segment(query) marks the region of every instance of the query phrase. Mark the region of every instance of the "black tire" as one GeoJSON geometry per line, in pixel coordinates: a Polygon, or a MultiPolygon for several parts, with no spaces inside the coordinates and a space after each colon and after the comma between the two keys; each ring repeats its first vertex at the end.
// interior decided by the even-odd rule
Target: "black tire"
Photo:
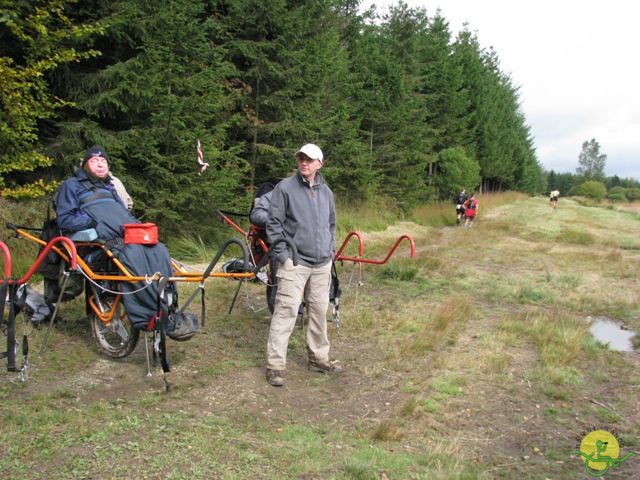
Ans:
{"type": "MultiPolygon", "coordinates": [[[[119,359],[128,356],[135,348],[139,339],[139,330],[134,328],[127,314],[121,300],[116,307],[116,311],[110,324],[106,324],[92,311],[88,312],[94,339],[99,350],[110,358],[119,359]]],[[[110,294],[101,299],[102,303],[108,308],[112,308],[115,301],[115,295],[110,294]]]]}

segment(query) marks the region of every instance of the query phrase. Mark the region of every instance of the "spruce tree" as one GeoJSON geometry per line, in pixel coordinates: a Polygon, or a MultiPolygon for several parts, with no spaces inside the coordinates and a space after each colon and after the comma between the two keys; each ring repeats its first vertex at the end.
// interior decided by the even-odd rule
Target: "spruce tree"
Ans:
{"type": "Polygon", "coordinates": [[[226,144],[226,132],[234,118],[230,113],[235,90],[227,80],[235,75],[232,66],[223,61],[222,47],[211,42],[210,37],[216,26],[215,20],[205,9],[205,2],[165,0],[151,4],[141,0],[113,2],[103,10],[81,11],[85,15],[92,15],[107,25],[106,35],[94,46],[104,53],[101,58],[64,73],[69,96],[76,101],[77,111],[60,124],[60,142],[67,151],[67,163],[75,163],[82,150],[94,143],[103,144],[111,156],[113,172],[122,178],[133,197],[137,210],[145,219],[161,223],[167,232],[190,231],[206,234],[214,230],[214,206],[223,207],[237,197],[245,165],[235,148],[226,144]],[[209,168],[199,176],[196,149],[199,139],[209,168]],[[203,218],[211,218],[211,222],[202,222],[203,218]]]}

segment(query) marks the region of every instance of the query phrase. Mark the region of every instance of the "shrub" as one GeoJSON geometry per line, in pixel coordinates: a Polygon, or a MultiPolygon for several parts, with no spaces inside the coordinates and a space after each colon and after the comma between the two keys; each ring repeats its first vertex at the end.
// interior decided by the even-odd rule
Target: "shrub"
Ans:
{"type": "Polygon", "coordinates": [[[614,201],[625,201],[627,200],[626,191],[626,190],[628,190],[623,187],[619,186],[615,186],[610,189],[607,195],[607,198],[614,201]]]}
{"type": "Polygon", "coordinates": [[[640,188],[627,188],[625,194],[627,199],[630,201],[640,200],[640,188]]]}
{"type": "Polygon", "coordinates": [[[580,195],[591,198],[596,200],[600,200],[605,197],[607,192],[606,187],[601,181],[590,180],[585,182],[578,186],[575,190],[575,195],[580,195]]]}
{"type": "Polygon", "coordinates": [[[607,196],[608,199],[615,202],[619,202],[626,201],[627,199],[624,193],[620,192],[616,193],[608,193],[607,196]]]}

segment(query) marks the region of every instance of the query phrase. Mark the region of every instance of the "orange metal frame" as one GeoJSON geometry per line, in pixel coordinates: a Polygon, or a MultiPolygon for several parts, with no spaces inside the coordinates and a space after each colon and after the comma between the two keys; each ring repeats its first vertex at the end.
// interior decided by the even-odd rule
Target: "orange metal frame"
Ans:
{"type": "MultiPolygon", "coordinates": [[[[23,229],[18,227],[12,228],[18,236],[44,247],[37,259],[24,276],[18,280],[9,280],[18,284],[26,283],[37,270],[44,258],[51,250],[55,252],[76,271],[78,266],[88,278],[94,281],[138,282],[149,281],[149,277],[132,275],[127,269],[104,244],[97,242],[73,242],[69,238],[60,236],[46,242],[23,229]],[[102,249],[117,268],[118,273],[105,273],[95,272],[82,258],[77,255],[77,248],[92,247],[102,249]],[[67,251],[55,245],[61,242],[65,244],[67,251]]],[[[255,272],[233,273],[215,272],[211,271],[205,272],[189,272],[178,262],[172,259],[172,266],[174,270],[174,275],[168,278],[168,282],[179,282],[202,283],[208,278],[219,278],[250,279],[255,277],[255,272]]],[[[88,305],[100,320],[106,325],[110,324],[116,312],[121,299],[119,294],[106,312],[101,310],[93,297],[88,297],[88,305]]],[[[11,275],[11,257],[8,247],[0,241],[0,248],[5,257],[5,278],[9,279],[11,275]]],[[[4,282],[0,281],[0,285],[4,282]]]]}
{"type": "MultiPolygon", "coordinates": [[[[7,320],[7,351],[0,353],[1,358],[7,357],[7,367],[8,371],[17,371],[15,363],[16,359],[15,319],[14,298],[16,288],[28,281],[35,272],[51,249],[61,250],[53,245],[63,243],[67,249],[67,255],[71,268],[76,269],[77,265],[77,252],[75,246],[71,240],[65,237],[58,236],[45,243],[44,241],[44,247],[34,263],[23,276],[17,279],[12,278],[12,259],[10,251],[8,247],[4,242],[0,241],[0,249],[4,257],[4,278],[0,278],[0,285],[6,285],[10,304],[9,309],[9,314],[7,320]]],[[[23,353],[26,357],[25,349],[27,344],[25,339],[23,346],[23,353]]]]}
{"type": "MultiPolygon", "coordinates": [[[[45,251],[53,250],[67,262],[75,261],[90,279],[97,281],[105,280],[133,282],[148,281],[148,277],[132,275],[125,267],[104,244],[97,242],[73,242],[65,237],[55,237],[66,240],[65,244],[72,244],[74,247],[74,252],[76,247],[93,247],[102,249],[117,268],[119,272],[118,274],[108,274],[96,272],[80,257],[76,255],[72,258],[65,252],[58,247],[52,245],[45,251]]],[[[184,269],[179,263],[172,259],[172,265],[176,273],[167,280],[171,282],[202,282],[209,278],[220,278],[249,279],[255,277],[255,273],[251,272],[239,273],[209,272],[205,278],[204,272],[190,272],[184,269]]],[[[22,229],[16,227],[15,231],[18,235],[42,246],[47,246],[46,242],[22,229]]],[[[40,264],[37,260],[30,270],[32,274],[40,264]]],[[[75,265],[71,263],[72,269],[75,269],[75,265]]],[[[43,250],[41,257],[45,254],[43,250]]]]}
{"type": "MultiPolygon", "coordinates": [[[[407,240],[410,244],[410,257],[415,259],[415,243],[411,235],[405,234],[399,237],[384,258],[380,260],[363,258],[364,252],[364,240],[362,234],[357,231],[350,231],[334,256],[334,261],[348,261],[356,263],[364,263],[380,265],[386,263],[395,252],[402,240],[407,240]],[[358,242],[358,256],[346,256],[342,254],[350,240],[355,237],[358,242]]],[[[226,214],[219,210],[217,211],[223,222],[227,224],[237,232],[247,238],[249,237],[249,232],[245,230],[236,223],[226,214]]],[[[267,245],[259,239],[261,245],[266,253],[268,250],[267,245]]]]}

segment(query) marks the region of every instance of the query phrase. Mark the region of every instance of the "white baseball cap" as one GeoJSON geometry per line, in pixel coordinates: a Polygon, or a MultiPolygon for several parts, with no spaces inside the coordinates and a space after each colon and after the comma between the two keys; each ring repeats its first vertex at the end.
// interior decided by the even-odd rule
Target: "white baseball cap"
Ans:
{"type": "Polygon", "coordinates": [[[297,157],[301,152],[310,158],[315,160],[319,160],[323,164],[323,154],[321,150],[317,145],[310,143],[303,145],[296,153],[295,156],[297,157]]]}

